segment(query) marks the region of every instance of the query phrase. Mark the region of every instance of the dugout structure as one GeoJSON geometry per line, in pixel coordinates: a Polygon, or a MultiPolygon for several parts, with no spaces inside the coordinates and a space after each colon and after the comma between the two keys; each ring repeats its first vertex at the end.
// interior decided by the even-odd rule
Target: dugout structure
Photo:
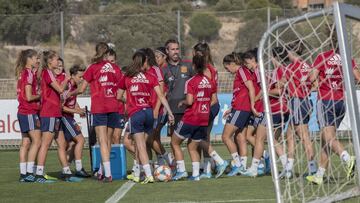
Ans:
{"type": "MultiPolygon", "coordinates": [[[[277,202],[334,202],[353,197],[360,196],[359,181],[360,183],[360,171],[358,170],[360,166],[360,146],[359,142],[360,128],[360,123],[358,103],[352,68],[352,58],[357,59],[359,54],[359,36],[358,32],[360,23],[360,8],[345,4],[338,3],[334,3],[333,7],[323,10],[284,20],[272,25],[265,33],[261,39],[258,52],[258,56],[260,68],[261,82],[263,94],[268,130],[268,143],[272,165],[272,173],[277,202]],[[301,142],[297,142],[296,153],[296,163],[294,169],[298,173],[294,178],[287,180],[283,180],[279,178],[280,166],[279,161],[276,155],[274,142],[275,136],[274,130],[272,126],[272,115],[269,100],[269,94],[268,90],[269,86],[267,75],[275,68],[272,64],[272,48],[279,46],[285,46],[295,41],[303,42],[304,48],[304,52],[300,57],[311,65],[316,55],[327,50],[332,49],[336,46],[340,49],[340,55],[342,59],[342,63],[345,93],[345,100],[349,122],[345,128],[349,130],[341,132],[337,131],[337,137],[342,136],[344,145],[346,149],[351,154],[356,156],[356,165],[355,176],[349,180],[344,180],[344,168],[334,154],[330,155],[329,169],[327,169],[326,179],[322,185],[314,185],[306,181],[303,176],[306,168],[306,161],[304,161],[304,151],[301,142]],[[331,44],[331,38],[325,34],[324,30],[334,30],[337,34],[338,45],[331,44]]],[[[318,146],[321,146],[320,133],[313,132],[311,135],[315,148],[315,160],[319,160],[320,155],[318,146]]],[[[286,150],[286,138],[283,131],[280,138],[276,138],[279,142],[286,150]]],[[[283,127],[287,124],[283,122],[283,127]]],[[[360,61],[357,60],[358,65],[360,61]]]]}

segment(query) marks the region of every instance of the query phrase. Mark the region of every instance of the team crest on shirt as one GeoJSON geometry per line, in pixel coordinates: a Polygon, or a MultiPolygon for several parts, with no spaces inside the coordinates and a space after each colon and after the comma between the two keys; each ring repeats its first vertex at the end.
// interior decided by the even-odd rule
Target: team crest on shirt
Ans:
{"type": "Polygon", "coordinates": [[[140,72],[140,73],[133,77],[131,81],[133,83],[149,83],[149,81],[144,74],[140,72]]]}
{"type": "Polygon", "coordinates": [[[207,78],[204,77],[200,83],[199,82],[198,88],[211,88],[211,84],[210,83],[207,79],[207,78]]]}
{"type": "Polygon", "coordinates": [[[301,66],[301,67],[300,71],[303,72],[309,72],[310,68],[311,67],[307,64],[306,63],[302,63],[301,66]]]}
{"type": "Polygon", "coordinates": [[[182,74],[183,73],[187,73],[188,72],[188,68],[185,66],[181,66],[180,70],[182,74]]]}
{"type": "Polygon", "coordinates": [[[115,73],[115,71],[111,64],[109,63],[107,63],[101,68],[100,73],[107,73],[108,72],[115,73]]]}

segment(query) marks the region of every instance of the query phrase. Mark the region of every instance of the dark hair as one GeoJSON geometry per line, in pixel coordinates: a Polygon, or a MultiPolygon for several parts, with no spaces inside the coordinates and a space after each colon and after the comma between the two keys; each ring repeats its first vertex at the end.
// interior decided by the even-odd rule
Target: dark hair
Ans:
{"type": "Polygon", "coordinates": [[[205,57],[206,63],[209,63],[213,65],[213,62],[210,49],[209,45],[205,42],[201,42],[197,44],[193,47],[193,48],[196,54],[196,52],[199,52],[200,53],[205,57]]]}
{"type": "Polygon", "coordinates": [[[242,56],[242,58],[243,60],[248,59],[255,59],[256,62],[257,60],[257,48],[254,49],[250,50],[249,50],[245,52],[242,56]]]}
{"type": "Polygon", "coordinates": [[[75,75],[79,72],[84,72],[85,70],[84,66],[79,64],[75,64],[70,68],[69,73],[70,71],[70,75],[75,75]]]}
{"type": "Polygon", "coordinates": [[[165,44],[165,48],[168,49],[168,45],[171,43],[175,43],[179,45],[179,42],[175,39],[170,39],[166,41],[165,44]]]}
{"type": "Polygon", "coordinates": [[[273,57],[277,58],[282,62],[288,62],[289,60],[287,52],[283,47],[275,47],[272,49],[272,53],[273,57]]]}
{"type": "Polygon", "coordinates": [[[295,41],[285,45],[285,47],[288,51],[295,52],[298,56],[302,55],[303,51],[304,51],[305,47],[304,43],[300,40],[297,40],[295,41]]]}
{"type": "Polygon", "coordinates": [[[114,51],[116,50],[110,49],[109,48],[108,55],[110,56],[114,56],[115,58],[116,61],[117,56],[116,52],[114,51]]]}
{"type": "Polygon", "coordinates": [[[148,60],[148,65],[151,66],[155,66],[159,65],[157,64],[154,52],[151,48],[144,48],[140,50],[143,51],[145,53],[148,60]]]}
{"type": "Polygon", "coordinates": [[[37,52],[35,50],[31,49],[25,49],[27,50],[22,50],[19,54],[16,61],[15,66],[15,76],[17,79],[20,75],[21,71],[25,68],[28,57],[29,58],[34,57],[32,56],[37,55],[37,52]]]}
{"type": "Polygon", "coordinates": [[[199,74],[203,74],[203,73],[206,68],[206,57],[198,53],[197,53],[193,56],[192,61],[192,63],[194,67],[194,70],[199,74]]]}
{"type": "Polygon", "coordinates": [[[97,63],[101,61],[102,59],[103,61],[104,56],[109,53],[110,50],[107,44],[108,43],[103,42],[99,42],[96,46],[95,49],[96,53],[92,59],[91,60],[92,63],[97,63]]]}
{"type": "Polygon", "coordinates": [[[43,51],[42,58],[43,67],[48,68],[49,68],[48,65],[49,60],[55,57],[56,55],[57,57],[57,53],[56,52],[52,50],[47,50],[49,51],[43,51]]]}
{"type": "Polygon", "coordinates": [[[167,55],[166,52],[166,48],[164,47],[159,47],[155,49],[155,52],[158,52],[165,56],[167,55]]]}
{"type": "Polygon", "coordinates": [[[223,64],[227,64],[234,63],[238,65],[242,65],[243,64],[242,57],[243,53],[239,52],[238,53],[234,52],[233,52],[230,54],[226,55],[223,59],[223,64]]]}
{"type": "Polygon", "coordinates": [[[57,59],[62,62],[64,65],[64,60],[60,57],[57,59]]]}
{"type": "Polygon", "coordinates": [[[144,64],[145,63],[147,59],[146,55],[143,51],[139,50],[135,52],[132,58],[133,60],[131,64],[125,69],[125,75],[129,77],[133,77],[137,75],[137,74],[141,72],[141,69],[144,64]]]}

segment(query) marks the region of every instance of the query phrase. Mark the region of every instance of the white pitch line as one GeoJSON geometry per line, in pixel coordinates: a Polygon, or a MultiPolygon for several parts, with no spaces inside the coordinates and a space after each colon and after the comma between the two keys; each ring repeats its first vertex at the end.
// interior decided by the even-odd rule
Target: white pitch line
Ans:
{"type": "Polygon", "coordinates": [[[118,200],[121,200],[125,195],[135,184],[134,182],[130,181],[127,182],[120,187],[110,198],[105,201],[105,203],[116,203],[120,201],[118,200]]]}
{"type": "Polygon", "coordinates": [[[236,200],[223,200],[207,201],[186,201],[172,202],[168,202],[171,203],[219,203],[236,202],[262,202],[275,201],[275,199],[240,199],[236,200]]]}

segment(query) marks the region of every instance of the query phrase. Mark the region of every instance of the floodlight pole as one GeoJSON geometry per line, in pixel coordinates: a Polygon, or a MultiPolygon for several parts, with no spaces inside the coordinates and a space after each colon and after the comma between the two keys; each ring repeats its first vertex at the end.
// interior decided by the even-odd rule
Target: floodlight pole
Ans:
{"type": "Polygon", "coordinates": [[[356,156],[356,167],[358,175],[358,180],[360,184],[360,145],[359,141],[360,129],[360,122],[359,111],[355,87],[354,79],[352,71],[352,59],[351,52],[348,39],[346,27],[346,17],[354,18],[355,19],[360,20],[360,9],[346,4],[341,4],[335,1],[334,6],[334,16],[337,34],[340,51],[340,53],[342,60],[342,69],[343,69],[346,97],[346,104],[348,107],[349,111],[353,111],[353,113],[348,113],[350,119],[350,123],[352,131],[352,136],[354,149],[356,156]]]}

